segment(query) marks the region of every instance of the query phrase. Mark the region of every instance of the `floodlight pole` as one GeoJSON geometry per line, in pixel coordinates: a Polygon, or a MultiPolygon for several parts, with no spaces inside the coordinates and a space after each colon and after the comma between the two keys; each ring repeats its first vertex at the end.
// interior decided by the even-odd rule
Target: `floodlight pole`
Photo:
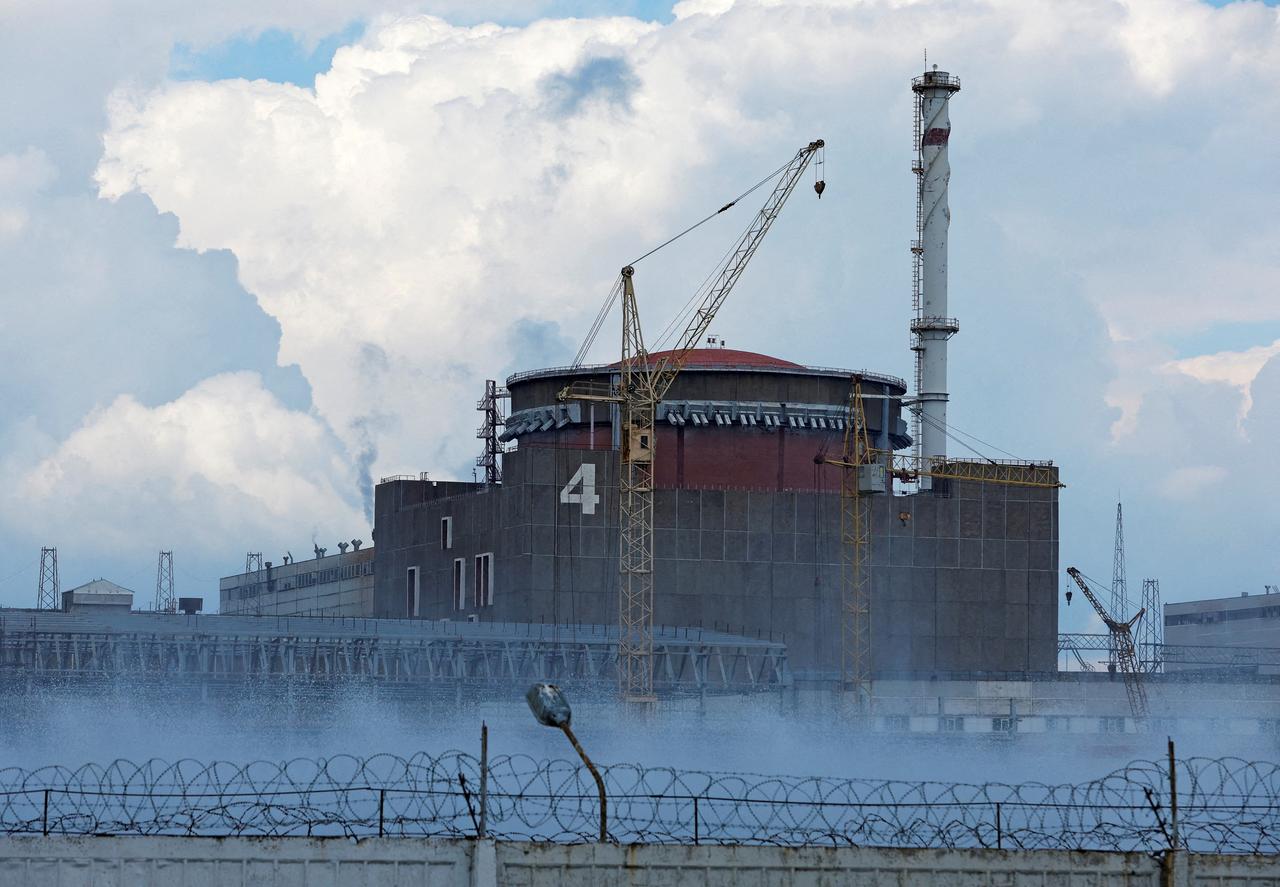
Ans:
{"type": "Polygon", "coordinates": [[[605,785],[602,777],[577,740],[569,725],[565,724],[559,725],[571,743],[592,775],[597,785],[600,805],[600,842],[604,843],[608,841],[607,820],[607,805],[605,785]]]}

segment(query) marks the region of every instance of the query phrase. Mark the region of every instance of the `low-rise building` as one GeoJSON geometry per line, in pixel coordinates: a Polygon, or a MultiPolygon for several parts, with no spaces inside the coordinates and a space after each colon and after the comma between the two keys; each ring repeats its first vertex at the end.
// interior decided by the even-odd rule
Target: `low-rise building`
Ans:
{"type": "MultiPolygon", "coordinates": [[[[1166,670],[1200,669],[1214,665],[1248,667],[1246,653],[1255,653],[1260,649],[1280,649],[1280,593],[1269,586],[1266,594],[1258,595],[1245,593],[1237,597],[1167,603],[1164,607],[1164,643],[1167,651],[1179,651],[1177,656],[1165,655],[1166,670]],[[1212,661],[1194,655],[1194,648],[1219,648],[1212,661]],[[1223,658],[1221,648],[1238,648],[1241,657],[1237,663],[1223,658]]],[[[1259,673],[1280,673],[1280,669],[1274,665],[1274,656],[1257,662],[1259,673]]]]}
{"type": "Polygon", "coordinates": [[[219,612],[224,614],[265,615],[373,616],[374,566],[374,548],[367,547],[336,554],[276,565],[267,561],[261,570],[221,578],[219,586],[219,612]]]}
{"type": "Polygon", "coordinates": [[[67,612],[99,612],[105,609],[131,611],[134,595],[132,591],[100,577],[62,593],[62,611],[67,612]]]}

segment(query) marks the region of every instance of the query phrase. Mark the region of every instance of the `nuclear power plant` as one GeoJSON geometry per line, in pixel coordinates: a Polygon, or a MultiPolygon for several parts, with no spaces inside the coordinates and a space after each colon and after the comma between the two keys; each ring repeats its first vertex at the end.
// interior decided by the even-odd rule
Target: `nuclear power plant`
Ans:
{"type": "MultiPolygon", "coordinates": [[[[948,350],[960,327],[948,300],[950,102],[960,91],[960,79],[935,67],[912,80],[917,227],[909,245],[911,383],[877,368],[816,366],[794,348],[777,354],[727,348],[708,328],[807,171],[821,199],[824,141],[811,141],[775,172],[684,233],[771,185],[762,207],[662,340],[645,337],[664,320],[643,317],[644,261],[664,245],[625,266],[571,365],[521,368],[503,382],[489,380],[480,401],[478,477],[471,481],[434,480],[426,473],[385,477],[375,486],[373,544],[343,540],[336,555],[313,541],[313,559],[247,553],[244,571],[220,580],[218,615],[197,615],[200,599],[174,597],[173,552],[162,552],[155,608],[139,615],[127,590],[101,579],[112,600],[85,585],[58,612],[56,549],[43,554],[39,611],[0,614],[0,665],[46,676],[181,676],[204,687],[234,688],[249,678],[336,685],[356,678],[403,691],[504,685],[549,678],[641,704],[707,693],[760,693],[850,703],[868,729],[930,733],[1122,733],[1193,716],[1179,707],[1190,686],[1213,691],[1195,713],[1249,736],[1275,732],[1273,674],[1280,656],[1196,643],[1164,644],[1158,583],[1146,579],[1136,616],[1125,595],[1121,514],[1117,512],[1116,566],[1109,602],[1082,572],[1068,571],[1084,602],[1096,610],[1107,634],[1060,634],[1059,539],[1060,470],[1050,461],[1012,461],[955,453],[949,418],[948,350]],[[591,365],[583,360],[609,317],[622,315],[618,358],[591,365]],[[1085,660],[1101,651],[1104,669],[1085,660]]],[[[1220,611],[1269,618],[1273,607],[1203,605],[1169,623],[1190,639],[1220,611]]]]}

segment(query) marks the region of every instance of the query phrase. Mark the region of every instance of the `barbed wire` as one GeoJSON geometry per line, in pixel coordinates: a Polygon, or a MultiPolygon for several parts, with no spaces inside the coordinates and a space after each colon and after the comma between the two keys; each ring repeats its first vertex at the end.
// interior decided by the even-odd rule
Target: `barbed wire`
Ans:
{"type": "MultiPolygon", "coordinates": [[[[0,832],[93,835],[309,836],[474,836],[483,817],[490,836],[501,839],[584,843],[598,836],[598,798],[590,775],[575,762],[516,755],[490,759],[486,797],[480,797],[480,761],[470,754],[455,751],[439,755],[310,758],[247,764],[118,760],[105,766],[0,769],[0,832]]],[[[980,784],[787,776],[678,770],[623,764],[602,768],[608,791],[610,836],[620,843],[671,843],[1103,850],[1163,853],[1171,846],[1172,808],[1166,762],[1136,761],[1095,780],[1078,784],[980,784]]],[[[1280,853],[1280,765],[1232,759],[1194,758],[1178,761],[1178,829],[1183,847],[1194,852],[1280,853]]]]}

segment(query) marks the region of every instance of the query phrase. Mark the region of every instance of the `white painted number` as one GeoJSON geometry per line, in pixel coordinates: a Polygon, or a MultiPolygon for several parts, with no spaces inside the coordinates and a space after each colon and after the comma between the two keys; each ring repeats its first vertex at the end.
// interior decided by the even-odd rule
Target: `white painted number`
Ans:
{"type": "Polygon", "coordinates": [[[590,463],[584,463],[579,468],[560,493],[560,503],[565,504],[581,504],[583,515],[594,515],[596,506],[600,499],[595,490],[595,465],[590,463]],[[580,492],[573,492],[580,485],[580,492]]]}

